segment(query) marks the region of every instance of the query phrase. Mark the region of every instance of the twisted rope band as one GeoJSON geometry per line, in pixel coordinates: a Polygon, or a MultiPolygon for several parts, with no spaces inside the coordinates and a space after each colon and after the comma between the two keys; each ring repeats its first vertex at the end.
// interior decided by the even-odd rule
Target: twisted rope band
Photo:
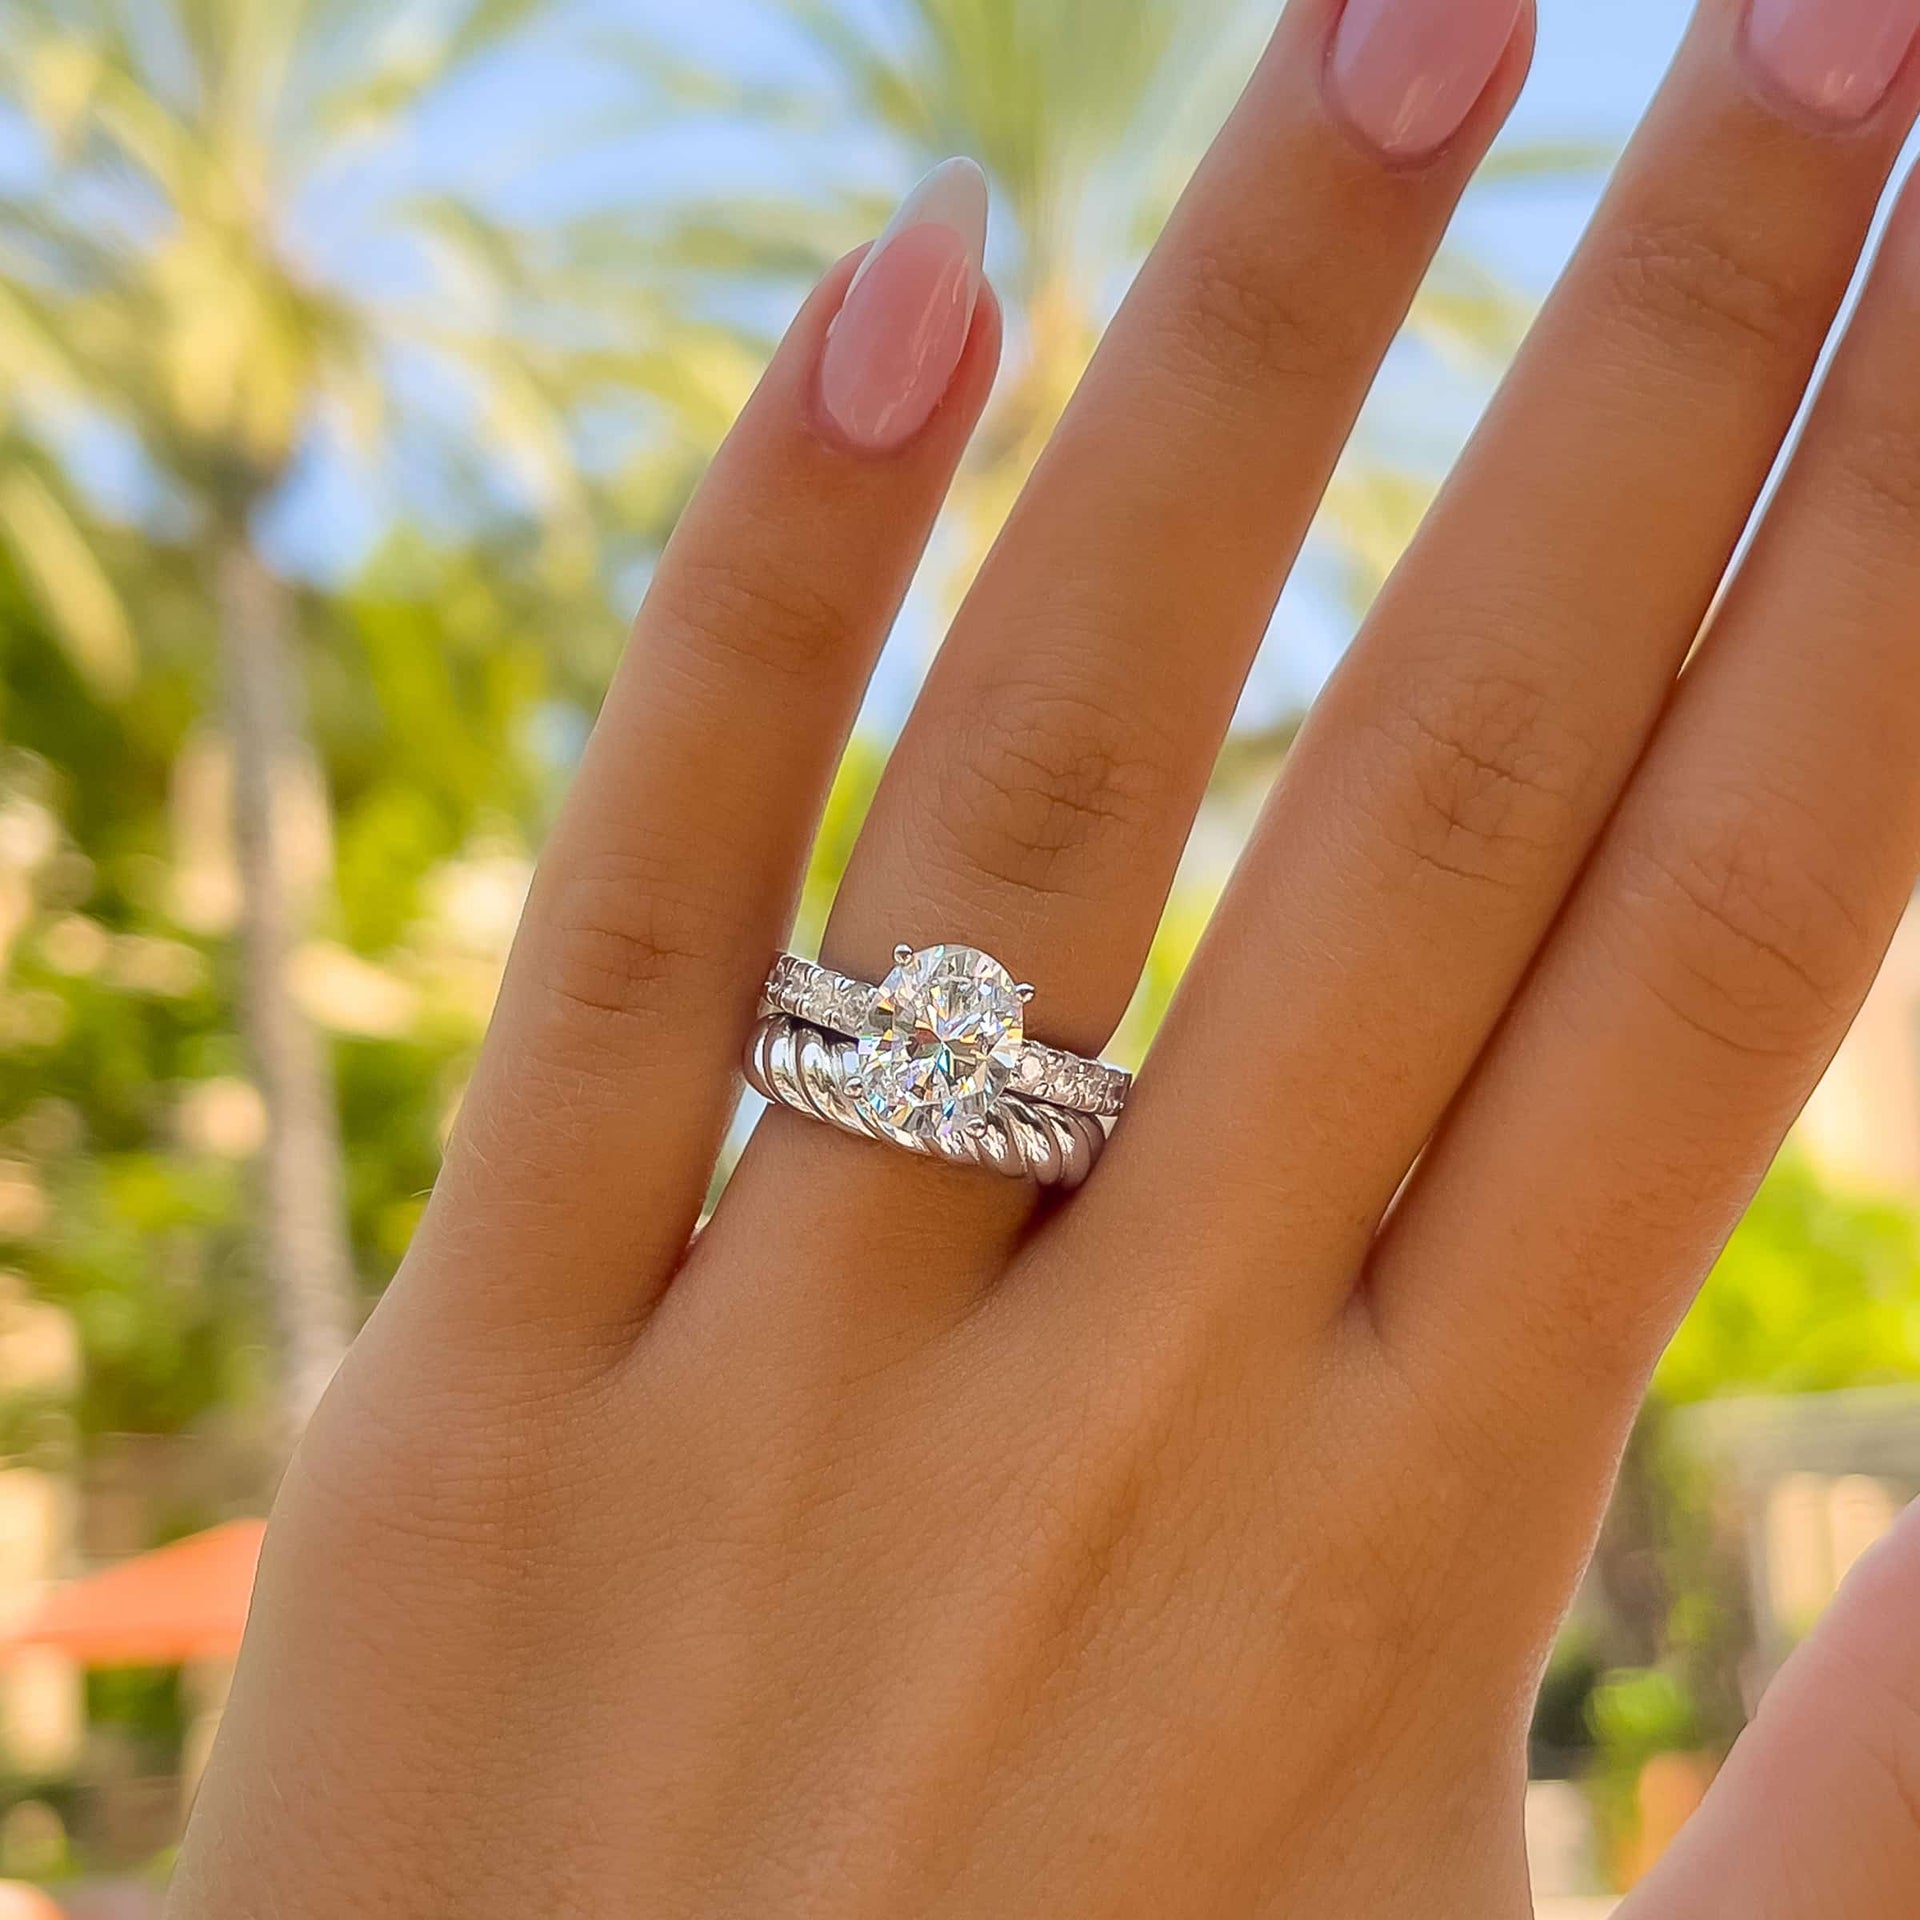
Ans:
{"type": "Polygon", "coordinates": [[[980,1166],[1007,1176],[1070,1192],[1087,1178],[1106,1143],[1106,1131],[1095,1115],[1049,1106],[1009,1091],[1001,1095],[991,1116],[977,1131],[944,1146],[882,1134],[869,1120],[865,1106],[849,1091],[848,1082],[858,1078],[856,1043],[776,1012],[757,1021],[744,1058],[747,1080],[761,1096],[847,1132],[959,1164],[980,1166]]]}

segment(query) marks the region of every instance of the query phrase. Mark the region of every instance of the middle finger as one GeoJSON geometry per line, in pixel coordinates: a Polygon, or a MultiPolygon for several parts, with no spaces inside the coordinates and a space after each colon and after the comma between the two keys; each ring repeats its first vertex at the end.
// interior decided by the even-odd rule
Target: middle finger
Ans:
{"type": "MultiPolygon", "coordinates": [[[[987,949],[1035,986],[1034,1031],[1053,1045],[1096,1051],[1124,1011],[1237,694],[1355,415],[1464,187],[1521,81],[1531,37],[1526,0],[1348,0],[1297,0],[1123,308],[960,615],[891,764],[839,897],[823,957],[855,975],[878,978],[895,943],[961,942],[987,949]]],[[[774,1192],[802,1243],[830,1250],[892,1231],[942,1236],[960,1285],[1026,1210],[1020,1191],[842,1139],[774,1114],[737,1177],[728,1205],[774,1192]]]]}

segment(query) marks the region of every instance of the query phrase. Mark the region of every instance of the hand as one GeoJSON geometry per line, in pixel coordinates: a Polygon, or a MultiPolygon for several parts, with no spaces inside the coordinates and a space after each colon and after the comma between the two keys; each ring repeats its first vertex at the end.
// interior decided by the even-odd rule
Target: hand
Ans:
{"type": "MultiPolygon", "coordinates": [[[[690,1245],[737,1089],[736,1065],[860,691],[994,373],[999,320],[978,279],[976,188],[949,168],[864,269],[843,262],[805,307],[666,554],[531,900],[492,1032],[419,1239],[300,1448],[273,1521],[246,1656],[177,1876],[182,1920],[370,1916],[1301,1916],[1331,1920],[1521,1920],[1523,1737],[1537,1674],[1588,1549],[1646,1373],[1856,1007],[1912,886],[1919,847],[1920,204],[1906,200],[1791,465],[1689,660],[1806,387],[1917,101],[1909,1],[1708,0],[1673,75],[1491,415],[1303,735],[1100,1168],[1064,1202],[773,1111],[690,1245]]],[[[1455,201],[1522,80],[1529,28],[1507,0],[1299,0],[1135,288],[957,622],[889,769],[833,917],[827,958],[872,980],[897,941],[977,943],[1034,983],[1037,1035],[1093,1052],[1125,1008],[1237,693],[1336,456],[1455,201]]],[[[1908,1533],[1784,1695],[1635,1919],[1895,1920],[1920,1897],[1920,1665],[1897,1625],[1920,1599],[1920,1537],[1908,1533]]]]}

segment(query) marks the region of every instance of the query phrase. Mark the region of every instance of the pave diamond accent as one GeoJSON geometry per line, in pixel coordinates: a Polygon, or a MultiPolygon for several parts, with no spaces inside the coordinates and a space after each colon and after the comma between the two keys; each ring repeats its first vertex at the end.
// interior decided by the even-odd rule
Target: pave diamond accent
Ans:
{"type": "Polygon", "coordinates": [[[827,1030],[850,1034],[858,1030],[868,1016],[876,991],[871,985],[829,971],[785,953],[777,961],[762,995],[767,1006],[827,1030]]]}
{"type": "Polygon", "coordinates": [[[999,963],[975,948],[938,945],[915,952],[895,966],[878,989],[857,1032],[859,1098],[879,1130],[897,1139],[954,1143],[981,1129],[1014,1076],[1024,1041],[1023,1005],[1012,978],[999,963]]]}
{"type": "Polygon", "coordinates": [[[1015,1081],[1017,1090],[1030,1098],[1076,1110],[1109,1116],[1117,1115],[1123,1108],[1131,1077],[1122,1069],[1029,1041],[1023,1050],[1015,1081]]]}

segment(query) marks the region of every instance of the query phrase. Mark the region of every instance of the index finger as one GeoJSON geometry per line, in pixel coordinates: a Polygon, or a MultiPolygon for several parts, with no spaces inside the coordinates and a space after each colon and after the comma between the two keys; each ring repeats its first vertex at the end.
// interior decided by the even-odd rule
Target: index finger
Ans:
{"type": "Polygon", "coordinates": [[[824,798],[875,658],[908,585],[998,362],[999,313],[980,283],[986,185],[971,163],[951,163],[931,176],[866,261],[843,260],[806,304],[673,535],[535,880],[490,1033],[400,1290],[456,1294],[460,1315],[567,1321],[620,1338],[664,1282],[696,1222],[738,1088],[736,1065],[772,952],[784,938],[824,798]]]}

